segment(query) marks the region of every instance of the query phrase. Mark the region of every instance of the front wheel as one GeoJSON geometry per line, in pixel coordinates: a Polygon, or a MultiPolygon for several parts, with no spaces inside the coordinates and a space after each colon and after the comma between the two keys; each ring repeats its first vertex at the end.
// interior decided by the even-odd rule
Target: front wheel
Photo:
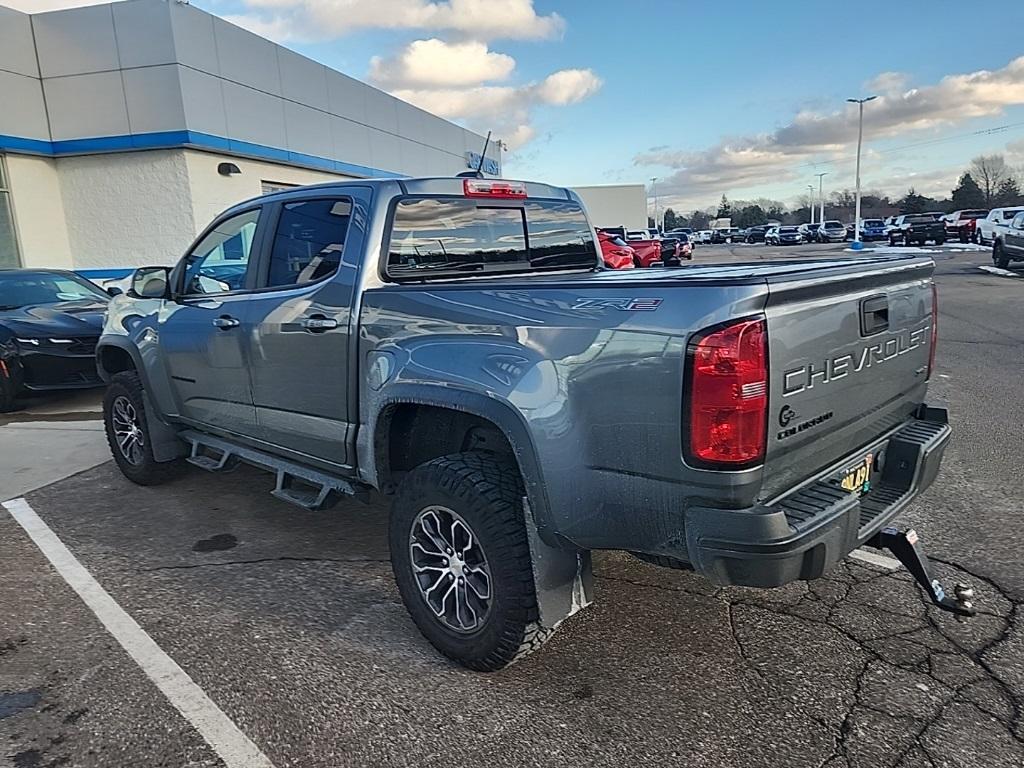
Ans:
{"type": "Polygon", "coordinates": [[[404,478],[392,507],[389,531],[392,568],[403,601],[418,629],[439,652],[471,669],[485,672],[501,669],[538,648],[554,631],[541,628],[522,500],[525,492],[519,470],[512,461],[479,451],[440,457],[417,467],[404,478]]]}
{"type": "Polygon", "coordinates": [[[180,459],[168,462],[157,462],[153,455],[148,425],[144,393],[140,378],[135,371],[117,373],[109,384],[103,399],[103,414],[106,437],[115,462],[123,474],[134,483],[141,485],[154,485],[164,483],[178,476],[186,464],[180,459]]]}

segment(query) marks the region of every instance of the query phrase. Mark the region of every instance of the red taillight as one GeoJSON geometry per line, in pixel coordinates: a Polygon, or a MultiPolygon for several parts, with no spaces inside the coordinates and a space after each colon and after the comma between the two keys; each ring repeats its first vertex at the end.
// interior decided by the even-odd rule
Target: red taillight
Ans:
{"type": "Polygon", "coordinates": [[[687,432],[684,437],[688,462],[696,466],[734,469],[755,464],[762,460],[765,452],[767,404],[767,337],[764,319],[749,319],[707,332],[691,342],[688,354],[687,396],[689,406],[687,432]]]}
{"type": "Polygon", "coordinates": [[[932,295],[931,330],[929,356],[927,374],[927,379],[931,377],[934,367],[937,342],[937,327],[938,315],[937,292],[937,287],[933,281],[931,288],[932,288],[932,295]]]}
{"type": "Polygon", "coordinates": [[[522,199],[528,197],[524,183],[491,180],[473,179],[466,178],[463,183],[464,195],[470,197],[478,197],[522,199]]]}

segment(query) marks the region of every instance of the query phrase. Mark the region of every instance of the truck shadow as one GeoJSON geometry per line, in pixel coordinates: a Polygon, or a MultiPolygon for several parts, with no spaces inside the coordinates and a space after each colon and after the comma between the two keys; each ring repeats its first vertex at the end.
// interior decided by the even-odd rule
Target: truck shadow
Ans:
{"type": "Polygon", "coordinates": [[[970,576],[953,564],[937,565],[943,579],[973,581],[984,613],[964,623],[924,605],[910,577],[847,560],[821,580],[768,591],[715,587],[693,573],[660,569],[618,552],[596,556],[597,602],[562,627],[543,649],[501,673],[480,676],[443,660],[419,635],[399,600],[388,562],[386,502],[346,503],[328,512],[310,513],[288,507],[263,492],[272,486],[269,476],[244,467],[218,480],[198,471],[160,489],[131,486],[108,464],[36,492],[29,502],[113,595],[214,698],[233,702],[235,716],[274,731],[277,712],[314,708],[340,727],[297,740],[295,755],[379,749],[379,761],[430,762],[439,755],[491,765],[525,762],[562,765],[576,761],[613,766],[633,757],[691,765],[897,765],[954,759],[964,740],[988,745],[1010,764],[1024,760],[1020,609],[993,583],[970,576]]]}

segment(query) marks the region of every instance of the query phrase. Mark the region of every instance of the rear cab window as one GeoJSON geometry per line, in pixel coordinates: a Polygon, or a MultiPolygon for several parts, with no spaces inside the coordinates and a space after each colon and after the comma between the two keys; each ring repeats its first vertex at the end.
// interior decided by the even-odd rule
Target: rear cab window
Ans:
{"type": "Polygon", "coordinates": [[[573,269],[597,269],[599,255],[589,222],[579,204],[572,201],[540,200],[505,201],[442,197],[413,197],[399,200],[394,211],[388,246],[386,277],[396,280],[416,280],[454,278],[491,274],[514,274],[573,269]]]}

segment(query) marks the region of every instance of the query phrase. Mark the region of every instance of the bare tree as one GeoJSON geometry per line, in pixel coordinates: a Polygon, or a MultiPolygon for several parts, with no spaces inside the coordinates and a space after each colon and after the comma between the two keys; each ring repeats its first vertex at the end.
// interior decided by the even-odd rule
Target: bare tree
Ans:
{"type": "Polygon", "coordinates": [[[1010,171],[1002,154],[994,154],[992,155],[982,155],[975,158],[971,161],[970,170],[971,175],[981,189],[985,201],[985,205],[991,207],[998,192],[1000,185],[1010,176],[1010,171]]]}

